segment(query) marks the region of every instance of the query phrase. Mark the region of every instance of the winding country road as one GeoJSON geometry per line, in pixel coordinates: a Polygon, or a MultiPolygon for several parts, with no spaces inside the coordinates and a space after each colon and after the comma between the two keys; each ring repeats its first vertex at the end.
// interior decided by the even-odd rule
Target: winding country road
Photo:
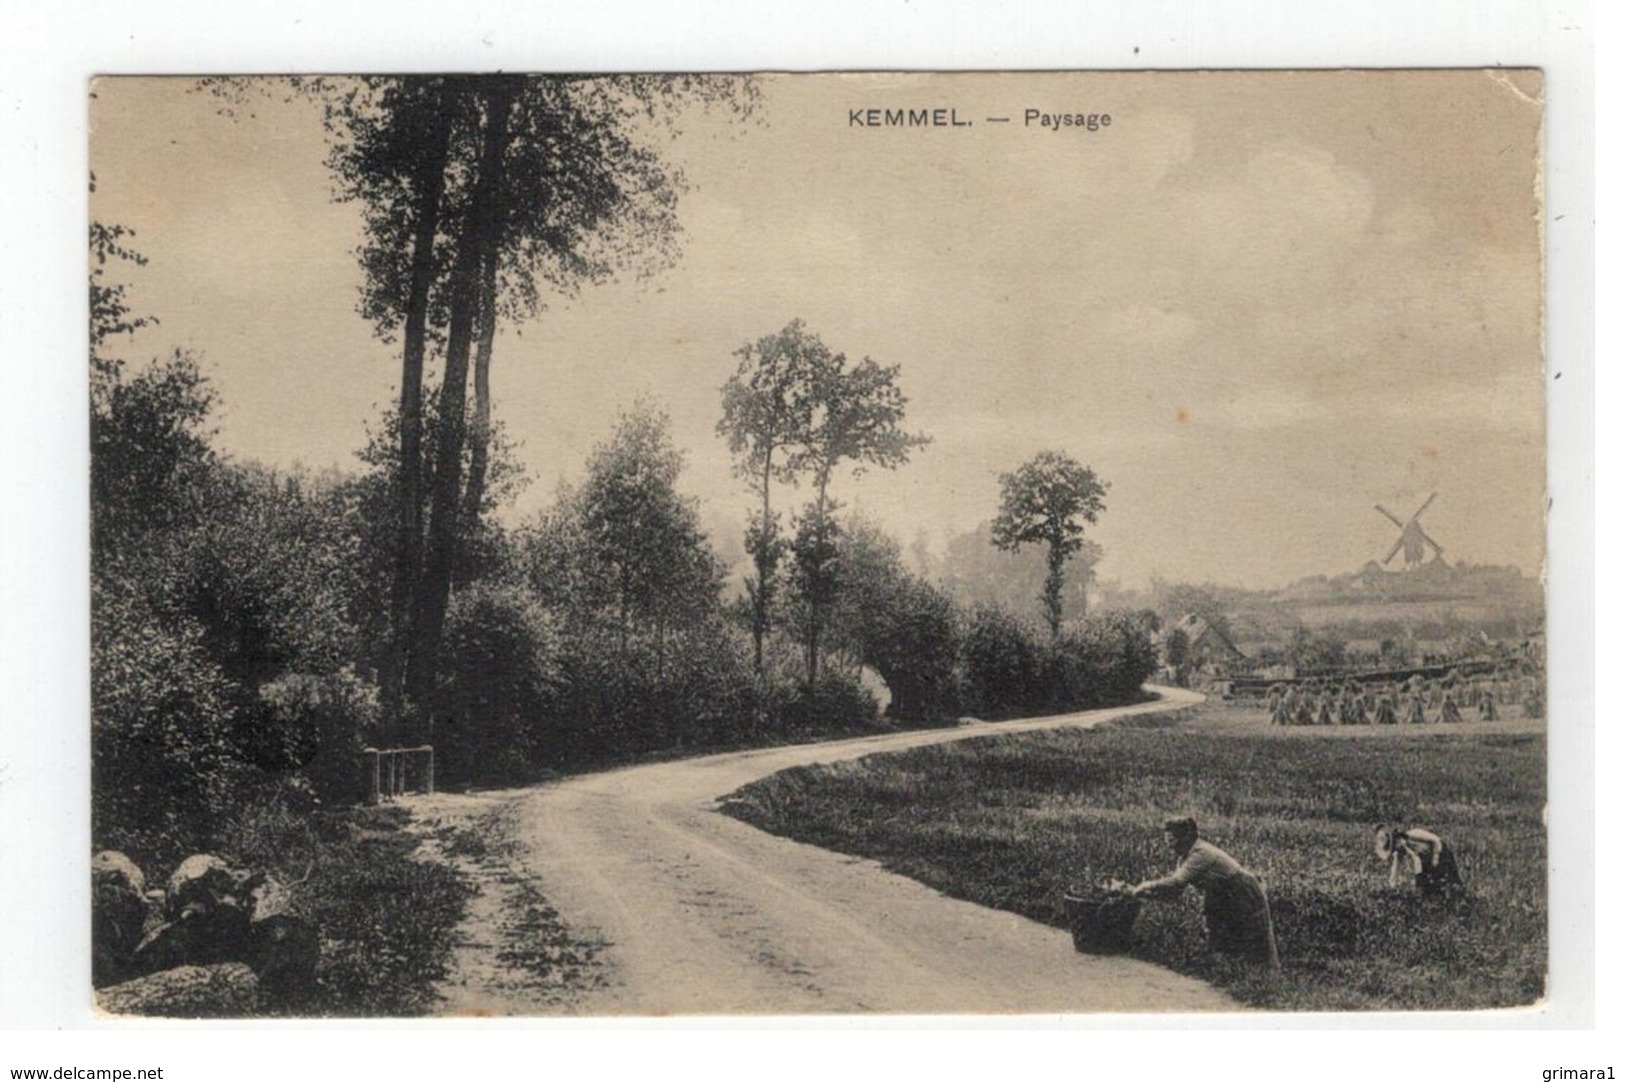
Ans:
{"type": "Polygon", "coordinates": [[[547,899],[575,931],[604,939],[599,983],[564,1004],[525,1003],[480,988],[479,967],[457,965],[446,1005],[450,1013],[694,1014],[767,1013],[1056,1013],[1233,1009],[1235,1003],[1205,984],[1133,959],[1078,955],[1066,933],[1018,916],[955,900],[871,862],[769,835],[717,811],[717,799],[754,780],[786,768],[980,736],[1095,724],[1123,715],[1177,709],[1200,701],[1200,695],[1161,688],[1158,702],[1051,718],[902,733],[854,740],[732,753],[577,777],[529,790],[473,797],[430,797],[443,813],[460,801],[502,802],[519,844],[513,858],[536,876],[547,899]]]}

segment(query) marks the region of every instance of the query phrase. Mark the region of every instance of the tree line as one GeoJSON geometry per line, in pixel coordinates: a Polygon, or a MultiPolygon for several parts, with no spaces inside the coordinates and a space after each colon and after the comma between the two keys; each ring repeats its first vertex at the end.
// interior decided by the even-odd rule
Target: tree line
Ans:
{"type": "MultiPolygon", "coordinates": [[[[1043,630],[992,606],[967,606],[936,580],[907,568],[897,541],[843,508],[836,491],[866,469],[899,469],[930,440],[908,428],[899,367],[834,351],[800,321],[742,345],[720,396],[718,429],[752,495],[744,529],[750,569],[740,598],[681,481],[685,460],[657,403],[632,402],[565,489],[533,519],[510,527],[496,514],[526,482],[489,395],[498,324],[536,315],[546,293],[663,266],[677,257],[679,175],[651,146],[649,133],[684,101],[749,112],[753,91],[745,79],[414,77],[288,84],[322,103],[337,197],[358,203],[366,229],[358,310],[401,355],[400,394],[369,434],[354,471],[279,471],[222,457],[212,444],[215,397],[197,356],[181,350],[139,368],[125,365],[113,345],[157,320],[134,313],[115,268],[136,272],[143,260],[119,225],[91,226],[92,650],[95,827],[99,843],[162,859],[192,848],[257,799],[340,802],[353,797],[356,753],[364,744],[433,741],[450,784],[506,780],[674,749],[791,739],[880,725],[875,674],[883,681],[892,725],[1083,707],[1131,698],[1154,665],[1146,627],[1120,614],[1065,620],[1061,582],[1104,506],[1105,483],[1065,454],[1046,452],[1004,477],[992,543],[1044,552],[1043,630]],[[789,487],[809,497],[785,522],[774,496],[789,487]]],[[[210,83],[228,113],[242,86],[210,83]]]]}

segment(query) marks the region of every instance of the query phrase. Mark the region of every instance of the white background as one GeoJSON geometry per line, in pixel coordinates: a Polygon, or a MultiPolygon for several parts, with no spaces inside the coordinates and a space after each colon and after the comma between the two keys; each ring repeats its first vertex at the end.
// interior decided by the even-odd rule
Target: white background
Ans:
{"type": "MultiPolygon", "coordinates": [[[[165,1078],[474,1077],[822,1077],[836,1071],[960,1077],[1479,1078],[1540,1079],[1543,1068],[1616,1066],[1618,1008],[1615,839],[1591,824],[1616,822],[1618,738],[1593,728],[1593,657],[1618,657],[1619,635],[1608,626],[1617,583],[1605,565],[1596,583],[1604,617],[1593,655],[1593,538],[1613,522],[1613,500],[1593,522],[1592,5],[1485,0],[1339,3],[965,2],[600,4],[337,2],[228,4],[123,2],[22,6],[9,12],[0,65],[0,375],[0,865],[0,1073],[22,1066],[165,1067],[165,1078]],[[1547,69],[1547,199],[1550,447],[1552,1000],[1541,1010],[1474,1016],[1243,1016],[1219,1019],[984,1019],[642,1022],[108,1025],[88,1013],[88,580],[84,360],[86,81],[95,73],[441,70],[716,70],[1496,66],[1547,69]]],[[[1605,455],[1615,443],[1606,422],[1596,447],[1605,455]]],[[[1605,260],[1603,283],[1619,286],[1613,258],[1605,260]]]]}

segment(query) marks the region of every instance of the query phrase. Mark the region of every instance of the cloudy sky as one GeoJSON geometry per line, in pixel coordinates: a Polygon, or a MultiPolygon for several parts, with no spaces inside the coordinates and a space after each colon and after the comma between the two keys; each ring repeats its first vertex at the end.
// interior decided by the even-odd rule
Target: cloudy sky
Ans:
{"type": "MultiPolygon", "coordinates": [[[[666,406],[714,532],[738,533],[747,503],[713,428],[738,346],[800,317],[833,348],[901,365],[911,425],[935,438],[906,468],[841,481],[839,495],[908,542],[923,530],[936,544],[995,512],[999,474],[1046,447],[1070,451],[1113,485],[1096,537],[1106,551],[1099,573],[1135,586],[1154,576],[1262,586],[1351,569],[1386,552],[1397,531],[1371,507],[1379,501],[1402,516],[1438,491],[1424,522],[1451,558],[1539,569],[1543,553],[1544,417],[1540,322],[1539,77],[1517,72],[1380,73],[793,76],[766,79],[758,124],[696,114],[661,149],[691,180],[679,212],[686,235],[682,264],[654,282],[595,286],[498,338],[493,397],[534,480],[511,516],[533,514],[580,466],[620,409],[642,393],[666,406]],[[849,126],[851,108],[952,107],[970,127],[873,130],[849,126]],[[1095,132],[1024,125],[1025,111],[1111,114],[1112,124],[1095,132]]],[[[356,209],[332,202],[319,117],[311,105],[268,100],[232,121],[180,80],[102,80],[91,112],[96,217],[132,226],[149,266],[128,272],[133,306],[162,320],[124,348],[132,360],[184,345],[202,354],[223,401],[218,444],[231,454],[282,464],[348,467],[369,423],[396,392],[399,358],[356,314],[356,209]]]]}

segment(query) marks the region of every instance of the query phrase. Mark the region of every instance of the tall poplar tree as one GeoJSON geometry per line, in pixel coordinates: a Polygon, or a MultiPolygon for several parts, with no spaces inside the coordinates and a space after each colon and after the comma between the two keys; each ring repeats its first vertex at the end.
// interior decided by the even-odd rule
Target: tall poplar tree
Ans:
{"type": "Polygon", "coordinates": [[[353,83],[309,79],[300,86],[325,101],[340,197],[361,201],[368,234],[360,253],[365,276],[361,309],[388,339],[400,328],[403,348],[397,574],[392,603],[393,644],[382,672],[387,703],[409,699],[424,725],[431,715],[440,636],[458,562],[459,539],[477,527],[487,481],[491,422],[490,369],[498,324],[535,316],[547,294],[571,294],[587,283],[609,280],[624,270],[644,277],[673,265],[679,253],[676,203],[685,181],[651,145],[687,104],[721,104],[741,115],[750,114],[757,91],[750,79],[730,76],[520,76],[496,75],[379,77],[353,83]],[[438,347],[441,364],[441,419],[434,463],[423,462],[422,387],[425,354],[438,347]],[[471,350],[475,383],[471,426],[466,414],[471,350]],[[473,446],[466,476],[460,462],[467,443],[473,446]]]}

